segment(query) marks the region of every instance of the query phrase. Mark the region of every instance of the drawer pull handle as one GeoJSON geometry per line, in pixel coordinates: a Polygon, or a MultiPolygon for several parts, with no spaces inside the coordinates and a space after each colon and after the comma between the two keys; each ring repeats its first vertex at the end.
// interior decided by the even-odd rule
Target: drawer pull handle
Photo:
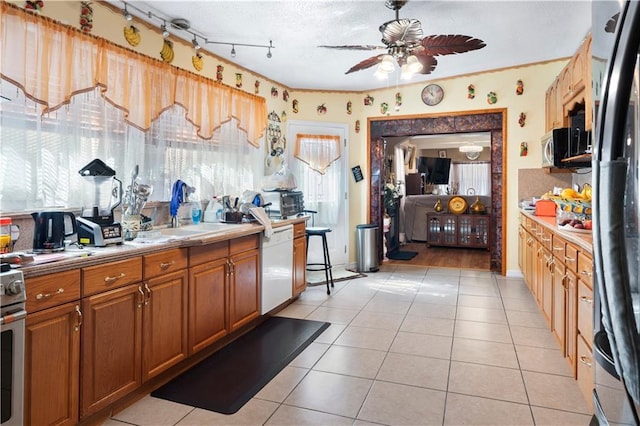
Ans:
{"type": "Polygon", "coordinates": [[[63,288],[59,288],[58,290],[52,293],[40,293],[36,295],[36,299],[38,300],[42,300],[40,299],[51,297],[58,294],[62,294],[64,291],[64,289],[63,288]]]}
{"type": "Polygon", "coordinates": [[[575,262],[575,258],[570,258],[572,257],[565,256],[565,261],[568,262],[575,262]]]}
{"type": "Polygon", "coordinates": [[[543,237],[540,239],[544,242],[548,242],[551,241],[551,238],[547,238],[543,237]]]}
{"type": "Polygon", "coordinates": [[[553,250],[554,251],[564,251],[564,247],[555,247],[554,245],[553,250]]]}
{"type": "Polygon", "coordinates": [[[104,282],[107,283],[112,283],[120,279],[125,277],[125,273],[121,272],[118,276],[110,277],[108,276],[104,278],[104,282]]]}
{"type": "Polygon", "coordinates": [[[592,299],[585,296],[581,296],[580,299],[583,302],[590,304],[592,304],[592,299]]]}
{"type": "Polygon", "coordinates": [[[160,267],[162,270],[166,270],[167,269],[175,264],[175,261],[173,260],[170,262],[166,262],[160,263],[160,267]]]}
{"type": "Polygon", "coordinates": [[[143,304],[145,301],[146,300],[145,295],[141,287],[142,286],[138,286],[138,291],[141,295],[141,300],[137,305],[138,308],[142,308],[143,304]]]}
{"type": "Polygon", "coordinates": [[[80,327],[83,323],[83,316],[81,311],[79,305],[77,305],[74,307],[78,317],[78,321],[77,323],[74,327],[74,331],[79,331],[80,327]]]}
{"type": "Polygon", "coordinates": [[[152,293],[147,283],[146,284],[145,282],[144,287],[147,292],[147,296],[144,301],[144,303],[146,306],[149,302],[151,298],[151,293],[152,293]]]}
{"type": "Polygon", "coordinates": [[[584,270],[580,272],[582,273],[581,274],[587,277],[591,277],[592,275],[592,273],[590,271],[584,270]]]}
{"type": "Polygon", "coordinates": [[[579,357],[580,362],[588,367],[591,367],[592,365],[591,361],[590,363],[590,358],[587,358],[589,357],[583,355],[579,357]]]}

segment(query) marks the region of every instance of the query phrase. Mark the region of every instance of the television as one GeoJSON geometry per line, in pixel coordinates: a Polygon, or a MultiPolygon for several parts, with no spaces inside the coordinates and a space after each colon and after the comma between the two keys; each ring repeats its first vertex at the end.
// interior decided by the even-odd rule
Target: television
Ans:
{"type": "Polygon", "coordinates": [[[451,162],[451,158],[427,157],[419,157],[417,167],[419,172],[425,174],[425,179],[427,183],[436,184],[449,184],[449,179],[451,162]]]}

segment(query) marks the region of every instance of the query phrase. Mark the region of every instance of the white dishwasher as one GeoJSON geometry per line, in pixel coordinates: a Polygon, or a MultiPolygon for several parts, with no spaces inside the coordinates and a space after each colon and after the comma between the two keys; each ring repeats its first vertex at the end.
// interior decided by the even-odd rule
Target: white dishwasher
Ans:
{"type": "Polygon", "coordinates": [[[273,233],[271,237],[266,237],[263,233],[262,248],[262,276],[261,299],[261,314],[265,314],[286,301],[293,296],[293,225],[287,225],[273,228],[273,233]]]}

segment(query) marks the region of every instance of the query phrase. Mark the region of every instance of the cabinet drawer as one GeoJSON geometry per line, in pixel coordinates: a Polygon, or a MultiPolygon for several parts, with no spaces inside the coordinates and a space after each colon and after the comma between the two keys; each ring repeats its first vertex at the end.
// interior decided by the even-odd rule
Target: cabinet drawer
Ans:
{"type": "Polygon", "coordinates": [[[144,274],[144,278],[148,279],[160,276],[164,274],[186,268],[188,263],[187,248],[177,249],[169,250],[158,253],[143,256],[144,274]]]}
{"type": "Polygon", "coordinates": [[[594,361],[591,349],[585,342],[581,336],[578,336],[577,341],[577,379],[579,387],[586,401],[589,405],[589,407],[593,408],[592,398],[593,398],[592,394],[594,385],[594,367],[593,363],[594,361]]]}
{"type": "Polygon", "coordinates": [[[593,290],[580,280],[578,282],[578,329],[590,346],[593,336],[593,290]]]}
{"type": "Polygon", "coordinates": [[[76,269],[59,273],[52,274],[26,279],[27,297],[26,310],[30,313],[72,301],[80,299],[81,290],[80,279],[80,270],[76,269]]]}
{"type": "Polygon", "coordinates": [[[551,251],[552,249],[552,244],[553,240],[552,238],[552,234],[550,230],[544,227],[542,227],[538,232],[540,243],[547,249],[551,251]]]}
{"type": "Polygon", "coordinates": [[[142,257],[138,257],[130,259],[103,264],[92,267],[82,268],[82,285],[83,297],[124,286],[130,284],[142,281],[142,257]]]}
{"type": "Polygon", "coordinates": [[[566,242],[561,238],[556,235],[553,235],[553,239],[551,247],[552,254],[563,263],[565,262],[565,256],[566,242]]]}
{"type": "Polygon", "coordinates": [[[564,262],[567,267],[576,274],[578,270],[577,268],[578,262],[578,252],[577,248],[569,244],[566,244],[565,251],[564,262]]]}
{"type": "Polygon", "coordinates": [[[254,234],[234,239],[229,242],[230,248],[230,254],[240,253],[246,251],[259,248],[260,238],[260,234],[254,234]]]}
{"type": "Polygon", "coordinates": [[[227,258],[229,254],[229,245],[228,240],[216,243],[199,246],[194,246],[189,248],[189,266],[191,267],[215,260],[227,258]]]}
{"type": "Polygon", "coordinates": [[[298,223],[294,224],[294,230],[293,228],[294,234],[294,238],[296,238],[306,236],[306,223],[302,222],[304,223],[298,223]]]}
{"type": "Polygon", "coordinates": [[[593,262],[591,257],[584,253],[580,252],[578,254],[578,263],[577,270],[579,277],[579,279],[586,283],[590,288],[593,288],[593,262]]]}

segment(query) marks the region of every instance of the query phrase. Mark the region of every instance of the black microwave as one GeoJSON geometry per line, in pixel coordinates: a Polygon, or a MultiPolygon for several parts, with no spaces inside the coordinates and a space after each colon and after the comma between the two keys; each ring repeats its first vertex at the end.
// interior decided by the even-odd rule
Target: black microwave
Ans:
{"type": "Polygon", "coordinates": [[[551,131],[544,136],[541,141],[542,155],[542,167],[571,168],[578,168],[591,167],[591,159],[581,156],[590,152],[591,146],[591,132],[576,128],[558,128],[551,131]]]}

